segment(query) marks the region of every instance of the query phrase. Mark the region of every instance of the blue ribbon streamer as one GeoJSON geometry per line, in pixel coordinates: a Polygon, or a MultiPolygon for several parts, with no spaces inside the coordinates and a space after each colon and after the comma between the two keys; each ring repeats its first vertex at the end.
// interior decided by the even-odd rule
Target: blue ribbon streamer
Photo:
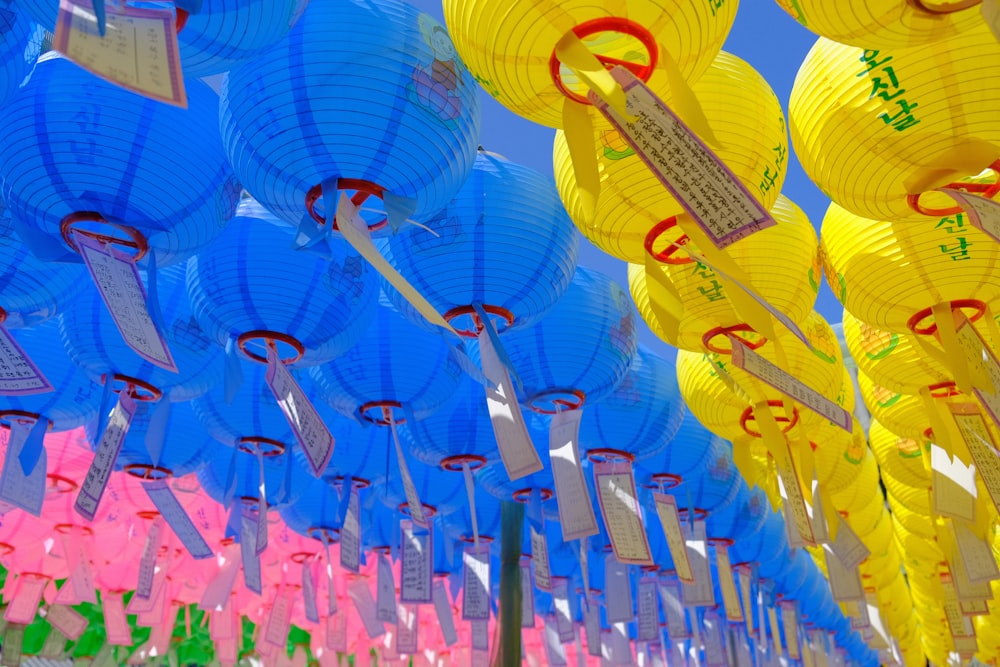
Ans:
{"type": "Polygon", "coordinates": [[[242,518],[241,503],[229,508],[229,513],[225,529],[225,537],[228,539],[233,539],[237,542],[241,542],[241,522],[242,518]]]}
{"type": "Polygon", "coordinates": [[[46,262],[75,263],[83,263],[83,258],[78,254],[68,249],[64,243],[28,225],[15,216],[11,216],[11,222],[16,235],[31,251],[39,259],[46,262]]]}
{"type": "Polygon", "coordinates": [[[417,207],[417,200],[386,192],[383,192],[383,204],[385,209],[388,226],[396,234],[414,213],[417,207]]]}
{"type": "Polygon", "coordinates": [[[164,398],[152,411],[150,416],[144,443],[152,465],[158,466],[161,458],[171,414],[171,402],[164,398]]]}
{"type": "Polygon", "coordinates": [[[493,346],[498,358],[501,363],[507,370],[515,386],[516,391],[523,396],[524,392],[523,385],[518,375],[511,362],[492,322],[481,303],[475,302],[472,306],[482,322],[485,330],[493,346]]]}
{"type": "Polygon", "coordinates": [[[93,8],[97,20],[99,33],[102,38],[106,36],[106,13],[104,0],[93,0],[93,8]]]}
{"type": "MultiPolygon", "coordinates": [[[[223,504],[226,509],[230,509],[236,489],[237,467],[238,455],[239,451],[238,447],[234,447],[233,452],[229,466],[227,470],[226,478],[223,497],[223,504]]],[[[239,527],[236,531],[239,532],[239,527]]]]}
{"type": "Polygon", "coordinates": [[[147,310],[154,325],[161,335],[165,333],[166,329],[163,318],[159,299],[157,283],[157,270],[156,253],[151,249],[147,255],[146,267],[147,289],[147,310]]]}
{"type": "Polygon", "coordinates": [[[239,355],[237,341],[233,338],[229,338],[226,344],[225,351],[224,374],[224,398],[227,405],[231,404],[238,393],[243,381],[242,363],[239,355]]]}
{"type": "Polygon", "coordinates": [[[541,495],[540,491],[537,487],[531,489],[525,515],[530,525],[536,533],[543,534],[544,527],[541,504],[541,495]]]}
{"type": "Polygon", "coordinates": [[[95,432],[97,440],[101,438],[105,429],[111,408],[110,404],[113,393],[113,377],[109,371],[105,376],[98,416],[95,432]]]}
{"type": "Polygon", "coordinates": [[[42,416],[36,420],[28,434],[19,455],[19,461],[26,478],[31,475],[41,457],[44,450],[44,437],[47,431],[50,421],[42,416]]]}

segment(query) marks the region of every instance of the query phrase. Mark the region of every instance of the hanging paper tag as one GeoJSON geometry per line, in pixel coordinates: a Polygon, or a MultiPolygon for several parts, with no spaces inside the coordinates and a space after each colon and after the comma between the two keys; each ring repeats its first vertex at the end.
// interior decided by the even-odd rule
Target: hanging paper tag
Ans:
{"type": "Polygon", "coordinates": [[[635,121],[629,121],[592,91],[588,93],[591,102],[613,124],[655,175],[685,209],[716,247],[724,248],[755,232],[775,224],[772,217],[716,155],[647,87],[625,68],[618,66],[611,71],[613,77],[622,87],[626,95],[628,112],[637,117],[635,121]]]}
{"type": "Polygon", "coordinates": [[[4,630],[2,648],[0,648],[0,663],[6,667],[15,667],[21,664],[22,658],[22,646],[24,630],[24,625],[9,623],[4,630]]]}
{"type": "Polygon", "coordinates": [[[79,638],[87,628],[89,622],[86,618],[79,614],[71,607],[63,605],[53,605],[48,608],[46,619],[53,628],[70,640],[75,640],[79,638]]]}
{"type": "Polygon", "coordinates": [[[1000,458],[998,458],[996,447],[985,421],[975,405],[949,405],[956,423],[969,450],[977,471],[987,490],[995,507],[1000,511],[1000,458]]]}
{"type": "Polygon", "coordinates": [[[385,623],[398,624],[397,611],[396,588],[391,564],[389,560],[384,554],[380,554],[378,558],[377,581],[376,615],[379,620],[385,623]]]}
{"type": "Polygon", "coordinates": [[[959,557],[952,561],[949,561],[949,567],[958,600],[962,601],[983,600],[992,598],[990,582],[973,583],[967,577],[964,565],[959,557]]]}
{"type": "Polygon", "coordinates": [[[220,570],[205,588],[199,603],[199,610],[220,610],[227,606],[233,590],[240,567],[240,560],[236,553],[242,553],[242,546],[230,545],[224,550],[222,556],[216,560],[220,566],[220,570]]]}
{"type": "Polygon", "coordinates": [[[933,510],[939,515],[971,522],[975,520],[975,507],[977,494],[975,480],[975,467],[966,465],[957,457],[953,458],[945,449],[932,442],[931,449],[932,496],[933,510]]]}
{"type": "Polygon", "coordinates": [[[484,619],[490,619],[490,549],[489,544],[483,543],[477,547],[473,545],[466,546],[463,555],[463,592],[462,615],[463,620],[484,619]]]}
{"type": "Polygon", "coordinates": [[[983,599],[978,599],[976,600],[961,600],[960,603],[961,612],[967,616],[987,616],[991,614],[987,601],[983,599]]]}
{"type": "Polygon", "coordinates": [[[46,487],[47,457],[42,441],[48,421],[44,419],[29,423],[13,417],[10,421],[10,430],[3,468],[0,474],[0,501],[21,509],[37,517],[41,516],[46,487]],[[26,475],[20,460],[25,447],[40,447],[39,458],[30,473],[26,475]]]}
{"type": "Polygon", "coordinates": [[[322,419],[284,363],[278,358],[276,348],[268,344],[267,351],[267,368],[265,379],[303,450],[315,477],[319,478],[329,462],[334,449],[334,439],[322,419]]]}
{"type": "Polygon", "coordinates": [[[722,643],[721,624],[718,614],[711,610],[705,613],[704,624],[705,664],[710,667],[726,667],[728,664],[722,643]]]}
{"type": "Polygon", "coordinates": [[[543,469],[543,464],[531,439],[517,400],[509,372],[501,362],[490,338],[485,331],[478,336],[480,355],[483,372],[494,386],[486,388],[487,404],[493,429],[497,442],[499,451],[509,479],[513,481],[543,469]]]}
{"type": "Polygon", "coordinates": [[[106,30],[102,36],[93,3],[88,0],[60,0],[53,49],[64,54],[71,60],[91,73],[145,97],[184,108],[187,103],[178,45],[175,13],[172,8],[143,9],[122,3],[104,3],[106,30]]]}
{"type": "Polygon", "coordinates": [[[374,599],[367,582],[364,578],[358,577],[348,584],[348,593],[354,604],[355,608],[369,638],[374,639],[385,634],[384,625],[377,618],[374,599]]]}
{"type": "Polygon", "coordinates": [[[165,479],[144,482],[142,486],[147,495],[156,507],[162,517],[170,527],[192,557],[198,560],[209,558],[213,556],[213,552],[191,519],[184,510],[165,479]]]}
{"type": "Polygon", "coordinates": [[[302,582],[301,584],[303,593],[304,611],[307,620],[315,624],[319,624],[319,617],[317,601],[316,587],[313,568],[311,560],[307,559],[302,564],[302,582]]]}
{"type": "Polygon", "coordinates": [[[654,492],[653,496],[656,506],[657,513],[665,534],[669,551],[675,567],[676,574],[681,581],[690,584],[694,584],[694,577],[688,557],[687,549],[677,509],[676,500],[672,495],[654,492]]]}
{"type": "Polygon", "coordinates": [[[809,387],[795,377],[771,362],[738,340],[732,340],[732,359],[734,365],[759,379],[773,388],[800,403],[849,433],[853,432],[853,424],[850,413],[835,402],[809,387]]]}
{"type": "Polygon", "coordinates": [[[328,617],[326,623],[326,645],[329,650],[340,652],[346,652],[347,648],[346,633],[347,618],[345,613],[338,613],[328,617]]]}
{"type": "Polygon", "coordinates": [[[967,619],[962,613],[955,589],[950,574],[942,573],[940,576],[944,594],[943,607],[950,631],[953,637],[963,637],[975,634],[968,632],[966,624],[967,619]]]}
{"type": "Polygon", "coordinates": [[[103,592],[102,597],[102,603],[107,640],[107,644],[119,646],[132,646],[132,641],[131,631],[126,616],[121,593],[103,592]]]}
{"type": "Polygon", "coordinates": [[[790,526],[794,522],[795,532],[790,531],[790,546],[815,546],[815,538],[812,531],[812,524],[807,508],[807,504],[803,495],[794,461],[787,441],[782,437],[782,443],[777,446],[776,451],[772,452],[778,473],[779,490],[782,500],[786,524],[790,526]],[[791,544],[793,537],[799,539],[803,544],[791,544]]]}
{"type": "Polygon", "coordinates": [[[966,526],[957,522],[952,522],[956,541],[967,578],[971,583],[984,583],[1000,578],[1000,573],[990,545],[978,537],[966,526]]]}
{"type": "Polygon", "coordinates": [[[256,552],[257,532],[257,523],[254,514],[244,506],[241,510],[241,526],[240,539],[241,555],[244,577],[244,583],[247,589],[259,595],[262,593],[262,587],[260,557],[256,552]]]}
{"type": "Polygon", "coordinates": [[[147,295],[133,257],[99,241],[78,233],[73,233],[73,238],[96,286],[125,343],[143,359],[172,372],[178,372],[177,368],[165,338],[157,328],[147,308],[147,295]]]}
{"type": "Polygon", "coordinates": [[[442,580],[439,579],[433,582],[432,592],[433,604],[440,629],[446,646],[451,646],[457,642],[457,633],[455,628],[452,604],[447,591],[442,580]]]}
{"type": "Polygon", "coordinates": [[[135,412],[136,405],[133,399],[123,391],[108,418],[90,467],[77,496],[74,508],[78,513],[89,521],[93,520],[135,412]]]}
{"type": "Polygon", "coordinates": [[[415,526],[412,521],[404,520],[400,522],[402,548],[401,563],[401,601],[408,603],[426,603],[432,601],[433,547],[433,540],[429,529],[423,529],[415,526]]]}
{"type": "Polygon", "coordinates": [[[823,546],[828,577],[833,598],[836,602],[845,602],[863,599],[864,595],[863,586],[857,568],[845,568],[840,559],[833,551],[830,545],[823,546]]]}
{"type": "Polygon", "coordinates": [[[720,544],[715,547],[717,571],[727,620],[734,623],[743,621],[743,613],[741,608],[727,546],[720,544]]]}
{"type": "Polygon", "coordinates": [[[552,577],[552,597],[555,614],[556,630],[560,643],[566,643],[573,640],[574,631],[569,598],[568,579],[564,577],[552,577]]]}
{"type": "Polygon", "coordinates": [[[489,651],[489,625],[488,620],[477,619],[470,621],[471,647],[475,651],[489,651]]]}
{"type": "Polygon", "coordinates": [[[12,599],[8,603],[3,616],[6,623],[28,625],[34,621],[42,595],[49,582],[49,578],[29,574],[25,574],[18,577],[17,586],[17,591],[12,599]]]}
{"type": "Polygon", "coordinates": [[[210,637],[215,641],[229,639],[235,637],[236,614],[234,612],[232,605],[227,604],[225,608],[220,610],[214,610],[206,613],[210,618],[210,637]]]}
{"type": "Polygon", "coordinates": [[[421,501],[409,470],[409,466],[400,442],[395,422],[390,413],[390,426],[399,468],[400,476],[403,486],[411,521],[415,524],[421,526],[427,526],[428,524],[421,501]]]}
{"type": "MultiPolygon", "coordinates": [[[[940,188],[938,191],[950,196],[964,211],[972,225],[991,237],[996,241],[1000,243],[1000,204],[988,198],[951,188],[940,188]]],[[[987,5],[991,0],[987,0],[983,4],[983,14],[987,14],[987,5]]],[[[1000,4],[993,0],[993,4],[1000,8],[1000,4]]],[[[995,29],[995,24],[991,23],[991,29],[995,29]]]]}
{"type": "Polygon", "coordinates": [[[816,472],[813,468],[812,481],[812,505],[807,504],[806,508],[810,516],[810,523],[814,539],[817,545],[821,545],[829,542],[830,537],[823,505],[820,486],[816,477],[816,472]]]}
{"type": "Polygon", "coordinates": [[[560,412],[553,416],[550,426],[550,457],[563,539],[567,542],[597,534],[599,530],[580,462],[578,444],[578,432],[583,410],[569,410],[560,412]]]}
{"type": "Polygon", "coordinates": [[[44,643],[38,657],[44,659],[54,661],[63,661],[66,657],[66,652],[65,648],[68,640],[66,636],[54,627],[51,627],[44,643]]]}
{"type": "Polygon", "coordinates": [[[396,647],[399,654],[409,655],[416,654],[418,650],[418,620],[419,606],[399,604],[396,611],[397,622],[396,627],[396,647]]]}
{"type": "Polygon", "coordinates": [[[798,637],[798,625],[795,604],[793,601],[782,601],[780,605],[784,630],[784,635],[789,657],[794,660],[798,660],[800,656],[798,637]]]}
{"type": "Polygon", "coordinates": [[[596,599],[590,599],[588,604],[584,611],[584,620],[587,642],[587,649],[589,656],[601,656],[601,638],[600,605],[596,599]]]}
{"type": "Polygon", "coordinates": [[[532,578],[530,562],[522,560],[520,567],[521,599],[521,628],[535,628],[534,607],[534,587],[532,584],[532,578]]]}
{"type": "Polygon", "coordinates": [[[340,566],[350,571],[357,573],[360,567],[361,544],[360,537],[360,508],[359,493],[352,482],[344,482],[350,487],[347,511],[341,529],[340,552],[340,566]]]}
{"type": "Polygon", "coordinates": [[[52,384],[47,380],[38,367],[34,364],[5,327],[0,323],[0,396],[12,396],[29,395],[49,392],[54,390],[52,384]]]}
{"type": "Polygon", "coordinates": [[[653,560],[647,537],[640,513],[631,461],[621,462],[605,462],[594,463],[595,483],[604,524],[608,532],[617,561],[630,564],[651,565],[653,560]]]}
{"type": "Polygon", "coordinates": [[[656,642],[659,637],[658,581],[651,577],[643,577],[639,582],[637,596],[637,607],[638,627],[637,640],[645,642],[656,642]]]}
{"type": "Polygon", "coordinates": [[[870,628],[870,619],[868,613],[868,608],[864,600],[864,594],[861,599],[847,603],[847,613],[850,617],[850,624],[852,629],[864,630],[870,628]]]}
{"type": "Polygon", "coordinates": [[[530,534],[532,554],[532,562],[534,566],[535,578],[535,584],[540,590],[547,591],[551,590],[549,559],[547,545],[547,539],[544,531],[540,533],[535,531],[534,527],[530,527],[530,534]]]}
{"type": "Polygon", "coordinates": [[[264,625],[264,641],[274,646],[284,649],[287,643],[290,620],[290,599],[285,589],[279,589],[276,594],[269,613],[264,625]]]}
{"type": "Polygon", "coordinates": [[[567,664],[567,660],[565,650],[559,639],[556,617],[552,615],[546,615],[544,618],[544,627],[542,635],[543,645],[545,649],[547,660],[547,664],[553,667],[563,667],[567,664]]]}
{"type": "Polygon", "coordinates": [[[776,609],[773,607],[768,607],[767,610],[768,621],[773,642],[773,646],[776,654],[780,656],[782,652],[781,637],[780,638],[779,622],[776,609]]]}
{"type": "Polygon", "coordinates": [[[741,596],[744,610],[745,609],[744,615],[746,634],[750,638],[752,635],[752,625],[753,619],[752,606],[752,580],[751,582],[752,569],[750,565],[742,564],[737,567],[739,579],[741,596]]]}
{"type": "Polygon", "coordinates": [[[337,611],[337,597],[333,566],[330,554],[330,544],[328,540],[323,540],[324,552],[325,558],[323,562],[323,567],[326,575],[327,585],[327,616],[333,616],[337,611]]]}
{"type": "Polygon", "coordinates": [[[126,609],[126,613],[140,615],[150,613],[162,599],[162,592],[166,578],[166,573],[167,567],[164,563],[155,567],[149,598],[142,598],[137,595],[133,595],[126,609]]]}
{"type": "MultiPolygon", "coordinates": [[[[628,565],[619,562],[609,555],[605,560],[605,595],[606,615],[608,623],[623,622],[632,622],[634,617],[633,597],[628,565]]],[[[553,578],[554,585],[558,578],[553,578]]]]}
{"type": "Polygon", "coordinates": [[[159,516],[152,523],[146,537],[139,565],[139,570],[136,589],[134,596],[148,601],[151,597],[156,565],[156,559],[160,549],[163,521],[159,516]]]}
{"type": "Polygon", "coordinates": [[[965,359],[970,368],[970,374],[974,377],[986,378],[993,385],[992,390],[978,386],[973,386],[973,392],[990,415],[995,423],[1000,426],[1000,362],[982,336],[967,318],[963,317],[955,333],[964,352],[965,359]]]}
{"type": "Polygon", "coordinates": [[[696,520],[686,541],[689,560],[695,581],[693,584],[683,583],[682,587],[684,607],[712,606],[716,605],[707,547],[706,527],[704,520],[696,520]]]}
{"type": "Polygon", "coordinates": [[[853,570],[860,566],[870,555],[870,551],[860,538],[843,518],[838,516],[838,527],[835,539],[830,548],[846,569],[853,570]]]}

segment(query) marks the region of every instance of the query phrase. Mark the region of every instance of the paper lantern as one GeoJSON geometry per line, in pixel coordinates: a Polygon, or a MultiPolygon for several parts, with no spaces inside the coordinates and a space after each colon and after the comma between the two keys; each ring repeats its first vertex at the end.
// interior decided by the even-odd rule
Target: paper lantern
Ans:
{"type": "Polygon", "coordinates": [[[0,64],[0,108],[4,105],[31,73],[41,48],[43,32],[39,27],[34,25],[21,10],[20,0],[16,0],[16,8],[11,0],[4,0],[0,5],[0,64]]]}
{"type": "Polygon", "coordinates": [[[335,489],[325,481],[315,479],[308,482],[303,492],[295,501],[280,509],[280,516],[287,526],[297,534],[317,540],[322,544],[339,539],[342,521],[340,515],[340,500],[335,489]]]}
{"type": "Polygon", "coordinates": [[[879,220],[916,221],[941,206],[954,207],[950,199],[941,194],[925,196],[936,188],[986,170],[1000,153],[1000,122],[984,110],[991,105],[995,91],[988,84],[992,71],[1000,71],[1000,46],[986,25],[978,25],[957,36],[918,47],[889,49],[874,42],[864,48],[846,46],[821,37],[806,57],[797,75],[788,107],[792,142],[807,174],[835,202],[856,215],[879,220]]]}
{"type": "Polygon", "coordinates": [[[52,51],[40,58],[34,74],[18,95],[0,111],[0,120],[6,129],[6,138],[0,150],[0,168],[7,205],[23,239],[48,257],[72,254],[71,230],[114,237],[116,243],[131,248],[139,258],[152,251],[159,267],[184,260],[216,236],[233,212],[240,191],[220,145],[217,117],[218,98],[208,86],[192,79],[186,82],[188,109],[182,109],[149,100],[92,75],[52,51]]]}
{"type": "MultiPolygon", "coordinates": [[[[428,466],[407,456],[407,464],[417,495],[432,516],[445,517],[457,511],[468,502],[463,477],[443,470],[438,465],[428,466]]],[[[376,491],[377,499],[387,508],[397,510],[404,515],[409,515],[409,509],[401,474],[399,474],[399,460],[394,449],[390,449],[388,455],[389,472],[383,485],[376,491]]]]}
{"type": "Polygon", "coordinates": [[[957,37],[962,33],[977,26],[981,19],[977,2],[952,2],[933,0],[901,3],[894,0],[849,0],[842,2],[835,0],[778,0],[778,4],[802,25],[815,33],[841,43],[867,48],[872,45],[883,47],[912,47],[957,37]]]}
{"type": "MultiPolygon", "coordinates": [[[[624,141],[616,130],[603,130],[594,147],[601,176],[601,194],[591,223],[581,199],[566,137],[562,131],[557,131],[553,149],[553,165],[560,196],[574,222],[583,234],[603,251],[626,261],[642,263],[647,254],[660,251],[674,238],[664,239],[654,247],[657,237],[673,225],[675,237],[680,236],[676,227],[678,216],[687,224],[695,224],[686,214],[684,209],[664,187],[639,155],[625,144],[625,150],[618,150],[624,141]]],[[[735,56],[722,51],[692,88],[708,119],[719,144],[716,154],[766,209],[770,209],[781,189],[787,169],[788,139],[784,116],[779,101],[764,78],[748,64],[735,56]]],[[[664,80],[665,89],[655,91],[663,96],[669,94],[669,84],[664,80]]]]}
{"type": "Polygon", "coordinates": [[[292,359],[297,366],[310,366],[329,361],[353,346],[368,327],[374,315],[378,289],[373,268],[344,243],[333,244],[328,259],[292,249],[292,234],[272,215],[251,198],[241,200],[235,217],[224,233],[188,263],[187,282],[193,313],[210,338],[223,347],[234,340],[249,358],[266,362],[266,352],[260,348],[260,340],[274,341],[283,359],[292,359]]]}
{"type": "Polygon", "coordinates": [[[697,475],[689,475],[677,488],[666,491],[676,497],[678,505],[694,520],[710,517],[714,512],[725,510],[736,500],[740,491],[746,487],[732,460],[731,445],[725,441],[713,440],[707,458],[708,465],[697,475]]]}
{"type": "Polygon", "coordinates": [[[895,482],[902,485],[929,488],[930,478],[925,463],[925,454],[930,453],[928,444],[896,435],[891,432],[877,420],[872,420],[869,430],[870,445],[879,465],[883,480],[888,484],[895,482]]]}
{"type": "MultiPolygon", "coordinates": [[[[243,502],[255,509],[260,497],[260,465],[255,454],[238,450],[220,449],[210,456],[208,462],[198,471],[198,479],[205,493],[216,502],[224,504],[227,494],[227,482],[231,466],[235,463],[235,486],[232,496],[235,502],[243,502]]],[[[280,507],[293,502],[307,489],[311,474],[289,454],[263,456],[265,497],[269,508],[280,507]]]]}
{"type": "Polygon", "coordinates": [[[642,484],[670,487],[675,486],[690,475],[698,475],[709,463],[709,453],[722,443],[721,438],[704,428],[685,406],[683,411],[684,417],[672,441],[657,454],[638,463],[635,470],[637,481],[642,484]]]}
{"type": "MultiPolygon", "coordinates": [[[[387,196],[410,200],[411,215],[424,218],[443,208],[454,196],[472,169],[479,129],[479,107],[474,80],[456,56],[447,33],[433,18],[398,0],[387,0],[375,6],[357,1],[313,0],[287,38],[259,57],[231,70],[224,84],[219,108],[225,147],[242,184],[263,206],[295,226],[308,213],[320,226],[326,221],[321,197],[324,186],[355,193],[355,203],[387,196]],[[378,66],[358,66],[372,61],[378,66]]],[[[385,213],[369,218],[369,227],[385,227],[385,213]]]]}
{"type": "MultiPolygon", "coordinates": [[[[780,194],[770,211],[777,223],[735,243],[725,251],[750,278],[750,287],[794,322],[803,323],[812,309],[818,290],[821,272],[816,234],[804,211],[780,194]],[[783,261],[773,261],[779,253],[783,261]]],[[[673,250],[661,251],[659,270],[676,288],[684,306],[676,336],[668,332],[660,322],[656,311],[650,302],[645,264],[629,264],[628,275],[630,292],[643,319],[660,338],[679,348],[694,351],[706,350],[705,339],[716,335],[748,331],[748,325],[735,309],[718,275],[711,269],[689,258],[680,248],[689,242],[677,227],[666,227],[662,233],[672,233],[673,250]]]]}
{"type": "Polygon", "coordinates": [[[706,532],[709,539],[725,541],[729,546],[743,540],[761,530],[768,515],[768,501],[765,492],[759,488],[749,489],[736,474],[738,491],[733,501],[723,509],[710,513],[706,521],[706,532]]]}
{"type": "MultiPolygon", "coordinates": [[[[456,196],[445,208],[424,223],[427,227],[411,226],[382,242],[382,252],[394,266],[455,328],[474,336],[479,327],[473,304],[478,304],[495,318],[495,326],[500,332],[534,324],[549,311],[568,288],[576,266],[579,241],[549,179],[529,168],[513,163],[498,155],[479,150],[471,175],[456,196]]],[[[386,289],[394,307],[420,326],[431,326],[396,290],[386,289]]]]}
{"type": "Polygon", "coordinates": [[[594,4],[579,0],[548,5],[522,0],[500,6],[488,0],[469,2],[449,0],[443,5],[446,21],[455,38],[455,47],[480,84],[497,100],[516,114],[550,127],[559,127],[564,98],[584,103],[586,90],[555,55],[557,42],[572,31],[607,63],[630,62],[629,68],[656,89],[664,88],[669,60],[689,82],[698,80],[722,45],[734,20],[737,2],[690,3],[676,0],[643,0],[617,5],[594,4]]]}

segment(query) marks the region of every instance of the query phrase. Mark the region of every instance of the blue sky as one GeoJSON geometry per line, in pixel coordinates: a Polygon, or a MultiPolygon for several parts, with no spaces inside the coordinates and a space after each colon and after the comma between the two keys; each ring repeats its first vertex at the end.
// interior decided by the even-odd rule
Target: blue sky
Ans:
{"type": "MultiPolygon", "coordinates": [[[[787,114],[787,103],[798,67],[816,38],[785,13],[773,0],[743,0],[739,8],[735,24],[724,48],[753,65],[770,83],[787,114]]],[[[552,175],[551,148],[554,130],[534,124],[515,115],[481,91],[483,114],[481,143],[486,149],[547,174],[552,175]]],[[[802,170],[797,160],[793,158],[782,193],[802,207],[818,230],[829,201],[812,183],[802,170]]],[[[584,240],[581,246],[580,265],[602,271],[626,286],[625,263],[604,254],[584,240]]],[[[825,282],[815,308],[831,323],[840,322],[842,309],[825,282]]],[[[672,358],[674,351],[643,326],[640,341],[661,355],[672,358]]],[[[440,0],[408,0],[413,4],[443,21],[440,0]]]]}

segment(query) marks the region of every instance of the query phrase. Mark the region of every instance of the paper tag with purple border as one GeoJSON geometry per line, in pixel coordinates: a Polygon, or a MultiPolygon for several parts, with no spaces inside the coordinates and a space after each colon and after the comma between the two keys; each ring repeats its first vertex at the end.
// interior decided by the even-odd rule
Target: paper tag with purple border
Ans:
{"type": "Polygon", "coordinates": [[[109,416],[88,472],[81,485],[74,507],[78,514],[90,521],[93,521],[118,456],[136,410],[135,401],[123,390],[118,397],[118,401],[109,416]]]}
{"type": "Polygon", "coordinates": [[[605,527],[609,534],[615,556],[619,562],[632,564],[649,565],[653,564],[653,559],[644,525],[641,517],[631,461],[606,461],[595,463],[593,468],[599,503],[605,527]]]}
{"type": "Polygon", "coordinates": [[[54,390],[53,386],[46,378],[41,371],[30,359],[8,330],[0,323],[0,396],[16,396],[46,393],[54,390]]]}

